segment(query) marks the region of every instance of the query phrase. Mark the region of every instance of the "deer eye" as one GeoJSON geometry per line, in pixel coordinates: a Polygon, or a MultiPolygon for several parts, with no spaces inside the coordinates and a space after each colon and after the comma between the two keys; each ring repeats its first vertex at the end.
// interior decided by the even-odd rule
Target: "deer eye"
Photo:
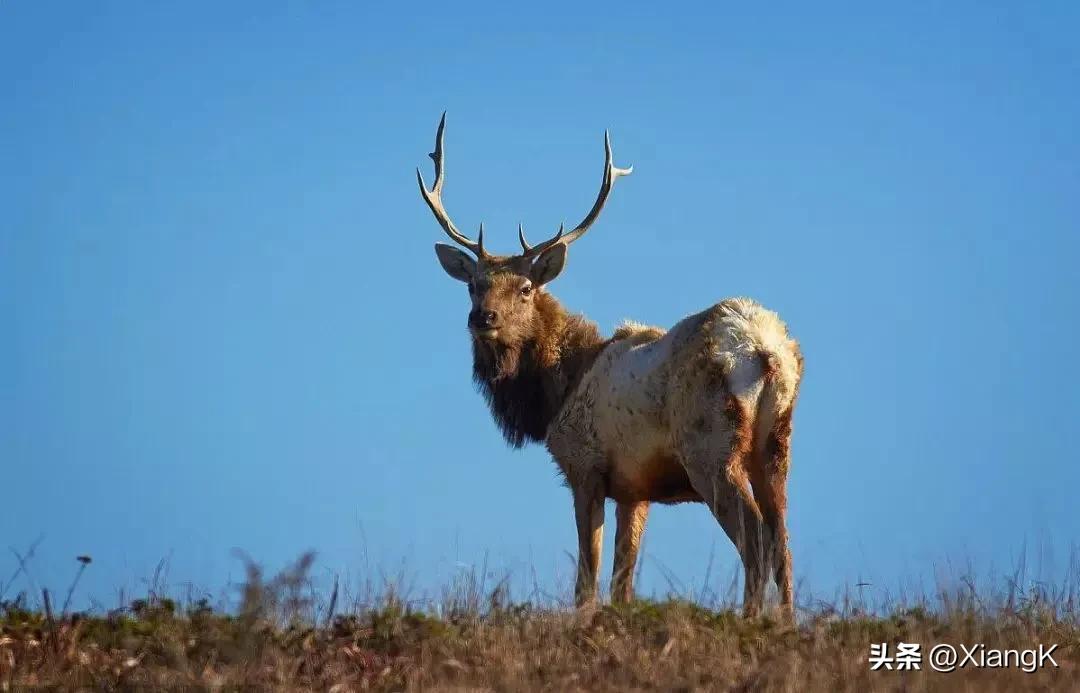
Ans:
{"type": "Polygon", "coordinates": [[[520,288],[520,292],[522,296],[527,296],[531,294],[533,288],[531,284],[527,284],[520,288]]]}

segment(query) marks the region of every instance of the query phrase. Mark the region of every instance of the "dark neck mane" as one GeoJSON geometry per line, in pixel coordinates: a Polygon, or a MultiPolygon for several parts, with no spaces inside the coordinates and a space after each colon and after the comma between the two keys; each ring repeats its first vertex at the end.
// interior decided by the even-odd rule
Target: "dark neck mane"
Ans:
{"type": "Polygon", "coordinates": [[[541,442],[545,439],[548,426],[576,385],[606,344],[596,325],[579,315],[571,315],[549,294],[543,292],[536,295],[537,322],[534,339],[515,346],[489,344],[473,340],[473,378],[488,403],[496,422],[508,443],[514,447],[521,447],[528,442],[541,442]]]}

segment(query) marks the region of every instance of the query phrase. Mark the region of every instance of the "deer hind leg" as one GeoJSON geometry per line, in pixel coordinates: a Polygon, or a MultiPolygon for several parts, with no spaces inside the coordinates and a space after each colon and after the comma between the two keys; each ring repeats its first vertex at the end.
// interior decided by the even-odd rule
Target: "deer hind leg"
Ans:
{"type": "Polygon", "coordinates": [[[604,519],[604,491],[602,479],[591,477],[572,483],[576,523],[578,532],[579,548],[575,596],[576,605],[581,606],[595,601],[598,590],[599,569],[602,547],[604,519]]]}
{"type": "Polygon", "coordinates": [[[738,474],[723,473],[714,477],[711,508],[719,523],[738,551],[744,567],[744,616],[757,617],[763,609],[766,589],[770,575],[770,563],[767,548],[771,542],[770,532],[763,521],[761,512],[752,494],[746,479],[738,474]]]}
{"type": "Polygon", "coordinates": [[[746,470],[752,448],[753,436],[751,421],[739,400],[729,394],[724,405],[723,415],[700,419],[685,431],[680,446],[680,453],[692,485],[709,506],[714,516],[738,551],[744,567],[744,614],[749,617],[757,616],[763,608],[765,591],[770,574],[770,557],[764,549],[772,543],[771,531],[764,522],[761,511],[752,493],[746,470]]]}
{"type": "Polygon", "coordinates": [[[629,603],[633,598],[633,588],[634,570],[637,563],[640,544],[648,516],[649,502],[618,503],[616,509],[616,528],[614,566],[612,581],[612,601],[616,603],[629,603]]]}
{"type": "Polygon", "coordinates": [[[787,618],[792,616],[794,607],[793,601],[792,564],[786,520],[787,502],[787,479],[790,462],[790,446],[792,410],[788,409],[779,414],[765,438],[763,449],[756,458],[752,467],[751,482],[765,522],[773,540],[772,545],[766,548],[775,571],[774,576],[778,588],[781,608],[787,618]]]}

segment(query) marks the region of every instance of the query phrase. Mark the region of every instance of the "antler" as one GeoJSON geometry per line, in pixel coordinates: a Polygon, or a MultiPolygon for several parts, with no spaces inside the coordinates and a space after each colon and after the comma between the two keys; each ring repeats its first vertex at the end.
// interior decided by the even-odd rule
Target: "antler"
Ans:
{"type": "Polygon", "coordinates": [[[483,225],[481,224],[477,243],[471,240],[459,232],[449,216],[442,202],[442,189],[444,181],[444,147],[443,142],[446,112],[441,117],[436,136],[435,150],[428,156],[433,160],[435,169],[435,177],[433,187],[429,192],[419,168],[417,168],[417,178],[422,196],[443,229],[452,240],[474,253],[478,258],[488,256],[483,246],[483,225]]]}
{"type": "Polygon", "coordinates": [[[564,233],[564,229],[562,225],[555,236],[534,246],[530,246],[526,240],[522,229],[519,224],[519,240],[523,249],[523,256],[530,257],[538,255],[549,248],[560,242],[568,245],[582,236],[596,220],[605,204],[617,177],[631,174],[634,167],[620,168],[614,166],[610,141],[609,133],[605,130],[605,162],[602,182],[598,196],[591,209],[581,223],[568,233],[564,233]]]}

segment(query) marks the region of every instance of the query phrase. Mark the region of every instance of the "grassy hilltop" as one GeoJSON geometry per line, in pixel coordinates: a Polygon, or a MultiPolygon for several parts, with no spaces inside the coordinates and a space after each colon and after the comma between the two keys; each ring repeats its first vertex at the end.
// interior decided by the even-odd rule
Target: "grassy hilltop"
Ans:
{"type": "Polygon", "coordinates": [[[417,608],[388,592],[366,603],[339,599],[336,587],[328,599],[314,599],[306,575],[312,561],[309,556],[270,580],[251,564],[236,607],[221,611],[198,599],[182,605],[153,592],[123,608],[95,614],[64,614],[48,599],[31,600],[26,594],[0,604],[0,691],[39,688],[235,690],[240,688],[347,691],[470,690],[704,690],[847,691],[974,690],[980,691],[1080,690],[1080,615],[1074,581],[1065,590],[1009,589],[992,594],[979,594],[972,585],[941,592],[923,605],[907,604],[872,616],[851,605],[801,610],[798,625],[786,625],[767,618],[744,620],[729,608],[708,609],[685,600],[649,601],[580,610],[509,602],[501,588],[485,593],[472,584],[450,591],[441,604],[417,608]],[[1038,670],[965,668],[951,673],[932,672],[927,659],[928,648],[940,642],[1022,650],[1058,644],[1054,658],[1060,666],[1038,670]],[[923,645],[920,671],[870,671],[870,643],[889,643],[890,655],[899,641],[923,645]]]}

